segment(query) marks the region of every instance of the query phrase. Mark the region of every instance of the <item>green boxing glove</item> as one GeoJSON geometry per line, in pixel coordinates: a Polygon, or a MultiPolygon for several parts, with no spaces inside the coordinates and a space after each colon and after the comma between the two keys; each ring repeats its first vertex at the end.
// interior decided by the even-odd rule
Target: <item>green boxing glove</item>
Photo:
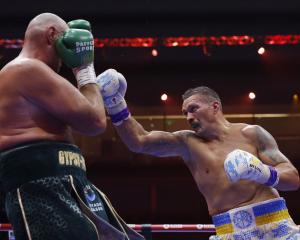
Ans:
{"type": "Polygon", "coordinates": [[[88,30],[80,29],[67,29],[62,35],[57,38],[56,43],[56,49],[58,54],[66,65],[73,69],[73,72],[77,80],[78,88],[90,83],[96,83],[96,77],[94,68],[93,64],[94,56],[94,46],[93,35],[88,30]]]}
{"type": "Polygon", "coordinates": [[[91,26],[89,22],[89,21],[81,19],[76,19],[78,20],[73,20],[67,23],[69,27],[69,28],[76,29],[82,29],[87,30],[91,32],[91,26]]]}
{"type": "Polygon", "coordinates": [[[76,68],[93,62],[94,56],[94,52],[93,35],[89,31],[81,29],[67,29],[56,41],[56,48],[60,57],[61,57],[64,63],[71,68],[76,68]]]}

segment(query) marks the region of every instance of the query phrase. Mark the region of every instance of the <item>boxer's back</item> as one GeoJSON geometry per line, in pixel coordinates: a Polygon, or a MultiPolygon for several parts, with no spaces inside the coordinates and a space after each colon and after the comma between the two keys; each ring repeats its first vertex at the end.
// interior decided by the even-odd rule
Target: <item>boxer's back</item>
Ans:
{"type": "MultiPolygon", "coordinates": [[[[37,140],[67,140],[66,126],[48,113],[45,109],[30,100],[29,96],[24,96],[22,89],[26,88],[28,81],[34,81],[33,77],[34,73],[30,71],[35,68],[24,66],[29,63],[26,61],[32,61],[28,64],[35,64],[34,61],[23,59],[18,57],[6,65],[0,72],[0,150],[11,147],[20,143],[37,140]]],[[[33,92],[30,94],[37,94],[39,93],[33,92]]]]}

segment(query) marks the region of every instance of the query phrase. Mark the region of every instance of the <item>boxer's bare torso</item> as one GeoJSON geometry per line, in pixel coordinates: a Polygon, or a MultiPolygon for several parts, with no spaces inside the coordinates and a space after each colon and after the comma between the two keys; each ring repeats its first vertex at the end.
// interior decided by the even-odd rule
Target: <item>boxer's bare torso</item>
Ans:
{"type": "Polygon", "coordinates": [[[184,140],[189,153],[184,155],[184,160],[191,172],[197,185],[199,190],[204,196],[208,205],[209,214],[214,215],[226,211],[230,209],[257,202],[260,202],[272,198],[279,197],[277,191],[269,187],[250,181],[244,180],[234,184],[229,181],[225,173],[223,165],[227,154],[236,149],[244,150],[257,156],[258,149],[253,140],[253,127],[245,124],[228,124],[226,135],[222,140],[205,141],[191,131],[182,131],[180,134],[184,140]]]}
{"type": "MultiPolygon", "coordinates": [[[[32,88],[32,90],[29,89],[32,83],[36,82],[36,84],[45,84],[44,87],[52,88],[47,82],[48,79],[40,80],[38,75],[40,73],[34,69],[43,68],[48,68],[45,64],[40,61],[23,58],[19,57],[8,64],[0,71],[0,150],[5,149],[24,142],[39,140],[47,140],[70,141],[70,136],[68,128],[64,123],[49,113],[45,108],[34,101],[35,98],[39,98],[38,94],[46,94],[43,92],[39,92],[32,88]]],[[[53,104],[59,104],[59,98],[53,104]]],[[[49,67],[48,72],[52,73],[52,71],[49,67]]],[[[50,88],[48,93],[51,93],[50,88]]]]}

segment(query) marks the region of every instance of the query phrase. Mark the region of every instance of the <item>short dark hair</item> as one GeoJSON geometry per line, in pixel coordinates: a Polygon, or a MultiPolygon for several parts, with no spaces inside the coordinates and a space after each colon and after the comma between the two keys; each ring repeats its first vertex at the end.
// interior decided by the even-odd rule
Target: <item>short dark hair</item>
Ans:
{"type": "Polygon", "coordinates": [[[210,88],[206,86],[198,86],[200,87],[192,88],[191,88],[185,91],[186,92],[182,95],[182,99],[185,100],[191,96],[196,94],[202,96],[204,96],[208,102],[217,101],[220,103],[221,109],[222,111],[222,107],[221,100],[217,92],[210,88]]]}

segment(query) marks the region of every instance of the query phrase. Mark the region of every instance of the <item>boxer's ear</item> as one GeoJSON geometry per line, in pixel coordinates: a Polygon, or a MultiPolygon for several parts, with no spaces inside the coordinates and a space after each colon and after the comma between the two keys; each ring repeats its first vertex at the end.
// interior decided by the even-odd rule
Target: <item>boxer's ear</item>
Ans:
{"type": "Polygon", "coordinates": [[[220,111],[221,107],[220,103],[218,101],[214,101],[212,104],[212,106],[215,114],[216,113],[219,111],[220,111]]]}
{"type": "Polygon", "coordinates": [[[58,34],[56,30],[56,29],[52,26],[48,28],[46,32],[47,41],[48,45],[53,45],[57,37],[57,33],[58,34]]]}

